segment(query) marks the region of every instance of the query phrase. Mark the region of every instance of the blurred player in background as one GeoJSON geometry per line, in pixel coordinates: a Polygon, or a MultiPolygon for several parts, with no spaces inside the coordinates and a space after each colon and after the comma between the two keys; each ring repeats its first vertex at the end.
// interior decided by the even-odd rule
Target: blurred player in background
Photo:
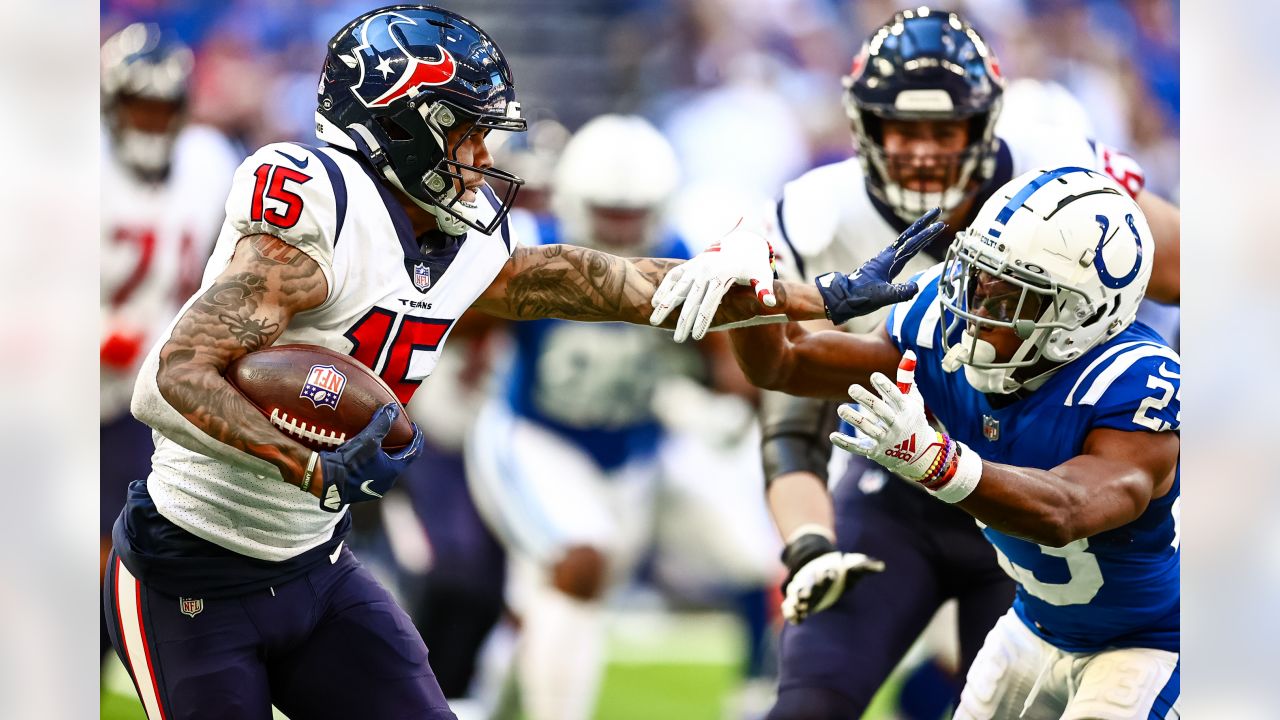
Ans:
{"type": "MultiPolygon", "coordinates": [[[[157,432],[150,476],[132,482],[127,503],[115,525],[104,594],[113,644],[131,674],[148,717],[267,718],[273,703],[292,718],[454,718],[427,661],[427,649],[405,612],[343,545],[351,523],[348,505],[380,499],[421,451],[421,431],[407,448],[391,456],[380,445],[399,410],[393,403],[378,410],[366,429],[332,451],[314,452],[282,433],[222,376],[231,361],[277,342],[316,344],[351,355],[380,374],[404,403],[434,367],[452,325],[468,306],[504,318],[647,322],[656,285],[678,262],[653,258],[625,259],[593,249],[559,245],[519,248],[504,222],[520,180],[494,167],[485,139],[491,131],[524,131],[510,69],[492,38],[460,15],[429,6],[396,6],[365,12],[342,28],[329,43],[317,93],[316,135],[327,147],[277,142],[256,150],[236,171],[225,207],[227,214],[201,285],[145,357],[130,409],[157,432]]],[[[741,236],[713,258],[681,273],[726,288],[739,283],[753,289],[733,295],[721,321],[747,320],[759,313],[788,313],[799,320],[822,316],[822,301],[815,288],[773,281],[768,243],[741,236]]]]}
{"type": "MultiPolygon", "coordinates": [[[[523,631],[516,665],[525,711],[533,720],[591,718],[604,665],[604,595],[629,577],[653,538],[663,429],[651,403],[663,379],[687,370],[688,354],[662,334],[620,324],[584,324],[546,320],[512,326],[513,365],[499,393],[481,413],[468,443],[468,471],[477,506],[512,554],[509,594],[523,631]]],[[[551,191],[551,214],[537,217],[534,243],[545,245],[566,242],[629,256],[689,257],[685,242],[667,231],[663,216],[680,180],[675,155],[666,139],[640,116],[603,115],[589,121],[570,138],[557,165],[551,191]]],[[[727,366],[741,389],[749,388],[730,359],[727,366]]]]}
{"type": "MultiPolygon", "coordinates": [[[[1071,166],[1033,170],[1002,184],[983,205],[970,227],[956,234],[943,262],[917,275],[919,296],[894,306],[884,327],[860,334],[772,327],[733,331],[734,345],[750,374],[783,391],[835,398],[847,382],[854,405],[842,405],[838,414],[859,433],[832,433],[835,445],[870,459],[902,481],[921,486],[930,501],[952,504],[978,520],[999,562],[1019,586],[1012,608],[995,624],[970,667],[956,718],[1176,718],[1179,693],[1179,492],[1180,360],[1161,338],[1135,317],[1159,253],[1141,209],[1126,188],[1104,173],[1071,166]],[[926,403],[946,431],[937,430],[927,417],[926,403]],[[898,366],[897,384],[884,375],[898,366]]],[[[823,608],[842,583],[843,560],[825,530],[795,539],[788,551],[814,555],[793,577],[787,599],[798,617],[823,608]]],[[[833,273],[824,295],[836,321],[847,319],[838,309],[847,284],[857,277],[833,273]]],[[[896,602],[907,603],[927,585],[883,590],[896,602]]],[[[834,652],[828,644],[793,662],[827,664],[834,652]]],[[[936,525],[918,520],[898,540],[907,544],[936,525]]],[[[823,709],[796,717],[853,717],[823,709]]],[[[851,658],[863,648],[856,637],[845,636],[851,658]]],[[[874,577],[857,584],[854,597],[873,587],[874,577]]]]}
{"type": "MultiPolygon", "coordinates": [[[[950,227],[906,267],[916,272],[940,261],[956,230],[967,226],[983,202],[1013,176],[1035,166],[1077,165],[1106,172],[1136,197],[1155,230],[1160,260],[1148,294],[1177,302],[1179,210],[1143,189],[1143,172],[1131,158],[1086,136],[1030,123],[1000,124],[1004,80],[994,54],[976,31],[956,14],[922,9],[900,12],[868,38],[845,81],[844,101],[859,156],[817,168],[788,184],[768,217],[782,275],[799,279],[854,267],[873,255],[918,216],[937,205],[950,227]]],[[[954,693],[988,632],[1009,605],[1014,588],[969,515],[934,501],[913,485],[891,481],[882,468],[868,460],[852,456],[828,499],[826,488],[830,449],[825,436],[835,426],[834,408],[825,402],[766,393],[764,454],[770,506],[787,547],[788,597],[812,591],[810,602],[798,605],[782,635],[779,695],[770,719],[857,718],[945,601],[957,600],[959,647],[954,693]],[[838,561],[837,549],[885,560],[886,570],[841,593],[842,583],[819,589],[808,585],[818,564],[838,561]]],[[[944,689],[930,700],[914,686],[902,706],[935,718],[955,696],[944,689]]],[[[883,323],[886,311],[851,320],[842,329],[868,333],[883,323]]],[[[828,321],[815,321],[813,329],[832,328],[828,321]]]]}
{"type": "MultiPolygon", "coordinates": [[[[151,430],[128,414],[129,402],[142,355],[195,288],[222,219],[222,205],[239,157],[232,145],[216,129],[187,123],[188,85],[194,58],[190,48],[152,24],[132,24],[111,36],[101,48],[102,133],[100,380],[101,554],[103,570],[110,547],[111,526],[124,504],[129,482],[146,475],[153,448],[151,430]]],[[[103,653],[109,649],[104,623],[103,653]]]]}

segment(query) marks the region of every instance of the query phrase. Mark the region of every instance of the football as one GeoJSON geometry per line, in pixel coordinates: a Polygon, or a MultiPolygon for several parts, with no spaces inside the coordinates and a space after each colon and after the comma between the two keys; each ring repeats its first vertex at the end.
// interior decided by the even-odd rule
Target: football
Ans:
{"type": "MultiPolygon", "coordinates": [[[[377,409],[389,402],[399,403],[393,391],[373,372],[353,358],[319,346],[294,344],[271,347],[244,355],[228,367],[225,377],[243,396],[263,413],[277,429],[314,451],[333,450],[366,427],[377,409]]],[[[411,442],[414,433],[402,405],[400,412],[383,442],[384,449],[391,451],[402,449],[411,442]]]]}

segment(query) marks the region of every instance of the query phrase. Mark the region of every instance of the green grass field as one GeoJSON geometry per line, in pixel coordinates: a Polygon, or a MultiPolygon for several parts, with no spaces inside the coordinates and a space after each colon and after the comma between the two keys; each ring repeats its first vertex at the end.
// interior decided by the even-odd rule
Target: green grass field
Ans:
{"type": "MultiPolygon", "coordinates": [[[[740,686],[739,664],[743,651],[743,638],[733,617],[716,613],[674,615],[663,613],[627,613],[612,624],[609,639],[609,661],[595,720],[651,720],[656,717],[677,720],[740,720],[732,710],[736,691],[740,686]]],[[[115,668],[103,686],[101,720],[147,720],[122,668],[115,668]]],[[[865,720],[885,720],[891,717],[893,688],[888,686],[865,716],[865,720]]]]}

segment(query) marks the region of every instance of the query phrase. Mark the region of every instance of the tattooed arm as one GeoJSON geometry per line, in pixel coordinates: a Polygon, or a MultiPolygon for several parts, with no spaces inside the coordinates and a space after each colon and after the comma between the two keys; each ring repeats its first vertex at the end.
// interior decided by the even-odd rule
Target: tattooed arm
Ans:
{"type": "MultiPolygon", "coordinates": [[[[623,258],[592,249],[569,245],[547,245],[517,249],[502,271],[475,303],[474,308],[491,315],[514,320],[553,318],[583,321],[620,321],[646,325],[653,310],[650,300],[665,274],[682,261],[656,258],[623,258]]],[[[764,314],[784,314],[795,320],[826,317],[821,298],[813,285],[776,281],[777,307],[767,309],[757,301],[752,291],[744,286],[736,287],[725,297],[715,318],[716,324],[740,321],[764,314]]],[[[662,324],[673,328],[678,318],[674,313],[662,324]]]]}
{"type": "MultiPolygon", "coordinates": [[[[296,484],[302,479],[311,452],[274,428],[267,419],[223,378],[224,371],[233,360],[274,343],[296,313],[319,306],[327,297],[327,281],[319,265],[306,254],[272,235],[254,235],[241,238],[227,267],[200,296],[190,301],[152,362],[143,368],[134,403],[134,414],[172,440],[191,449],[234,464],[251,467],[260,473],[274,465],[284,481],[296,484]],[[196,438],[183,419],[205,436],[196,438]]],[[[312,487],[318,487],[318,478],[312,478],[312,487]]]]}

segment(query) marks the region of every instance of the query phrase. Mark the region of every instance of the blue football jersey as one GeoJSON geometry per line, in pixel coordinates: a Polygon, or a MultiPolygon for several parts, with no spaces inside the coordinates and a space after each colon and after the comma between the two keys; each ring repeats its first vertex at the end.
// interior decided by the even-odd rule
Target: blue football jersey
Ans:
{"type": "MultiPolygon", "coordinates": [[[[1157,333],[1138,321],[1112,339],[1062,367],[1041,388],[997,409],[967,383],[962,370],[950,374],[942,370],[941,333],[948,323],[937,297],[941,264],[915,277],[922,290],[915,298],[894,307],[885,325],[900,350],[914,350],[918,357],[916,382],[928,406],[951,434],[989,461],[1048,470],[1080,454],[1087,434],[1096,427],[1138,432],[1178,431],[1180,423],[1180,360],[1157,333]]],[[[1033,632],[1059,648],[1074,652],[1094,652],[1110,647],[1150,647],[1178,652],[1179,640],[1179,539],[1178,524],[1180,479],[1177,475],[1169,493],[1152,501],[1140,517],[1127,525],[1054,549],[983,527],[1003,567],[1018,583],[1014,609],[1033,632]]]]}
{"type": "MultiPolygon", "coordinates": [[[[605,470],[614,469],[631,458],[657,451],[661,430],[649,407],[656,384],[669,366],[662,361],[667,354],[681,352],[664,331],[623,323],[583,323],[559,320],[537,320],[514,324],[515,355],[506,388],[507,401],[515,414],[543,425],[581,447],[605,470]]],[[[648,256],[687,259],[692,255],[679,237],[667,236],[647,251],[648,256]]],[[[551,218],[538,219],[538,244],[560,243],[558,226],[551,218]]]]}

